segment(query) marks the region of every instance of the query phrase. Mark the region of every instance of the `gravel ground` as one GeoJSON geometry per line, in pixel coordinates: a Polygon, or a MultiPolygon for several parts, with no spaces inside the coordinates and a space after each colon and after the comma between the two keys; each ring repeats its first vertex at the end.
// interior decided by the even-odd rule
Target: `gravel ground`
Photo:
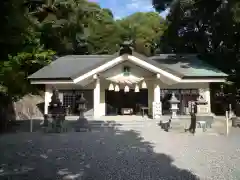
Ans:
{"type": "Polygon", "coordinates": [[[46,180],[65,179],[106,180],[183,180],[194,179],[207,180],[240,180],[240,169],[236,167],[240,166],[240,140],[239,142],[240,129],[232,129],[228,137],[224,136],[202,135],[193,136],[187,133],[162,132],[154,123],[149,123],[144,127],[129,128],[124,126],[117,130],[110,128],[103,128],[89,132],[72,132],[64,134],[46,134],[38,132],[32,133],[17,133],[0,136],[0,179],[23,180],[46,180]]]}

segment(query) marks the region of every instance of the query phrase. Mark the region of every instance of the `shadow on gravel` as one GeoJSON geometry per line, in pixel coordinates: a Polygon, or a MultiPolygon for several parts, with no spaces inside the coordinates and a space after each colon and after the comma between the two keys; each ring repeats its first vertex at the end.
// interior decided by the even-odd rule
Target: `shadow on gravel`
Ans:
{"type": "Polygon", "coordinates": [[[173,160],[170,156],[163,154],[158,154],[153,151],[153,146],[148,142],[144,142],[137,132],[131,131],[119,131],[110,127],[106,128],[93,129],[92,132],[71,132],[60,134],[45,134],[40,132],[30,133],[18,133],[6,134],[0,137],[0,147],[1,151],[0,158],[0,179],[23,180],[43,180],[66,179],[103,180],[146,180],[150,179],[155,180],[176,180],[181,179],[188,180],[195,180],[200,179],[187,170],[180,169],[172,164],[173,160]]]}
{"type": "MultiPolygon", "coordinates": [[[[28,119],[26,120],[18,120],[13,123],[11,128],[8,132],[9,134],[13,133],[30,132],[31,121],[28,119]]],[[[102,129],[103,127],[110,128],[110,127],[113,128],[117,126],[121,126],[123,125],[113,120],[104,121],[102,120],[86,120],[89,124],[91,128],[96,130],[100,128],[102,129]]],[[[78,127],[80,122],[77,120],[65,120],[65,125],[63,126],[67,128],[67,132],[71,132],[75,131],[77,127],[78,127]]],[[[32,122],[32,131],[35,132],[44,132],[43,125],[43,120],[39,119],[33,119],[32,122]]]]}

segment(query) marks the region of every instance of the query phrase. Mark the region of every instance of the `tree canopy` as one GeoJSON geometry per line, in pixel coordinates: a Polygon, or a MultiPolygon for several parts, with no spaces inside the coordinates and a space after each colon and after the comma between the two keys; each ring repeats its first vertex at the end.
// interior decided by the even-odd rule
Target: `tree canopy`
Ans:
{"type": "Polygon", "coordinates": [[[124,34],[123,32],[125,38],[133,40],[134,47],[137,52],[147,55],[151,55],[152,54],[152,50],[157,42],[159,42],[159,37],[161,37],[166,28],[165,22],[163,18],[159,16],[159,14],[155,12],[150,12],[146,13],[138,12],[123,19],[119,21],[118,21],[121,26],[124,30],[124,34]]]}
{"type": "Polygon", "coordinates": [[[61,56],[67,54],[111,54],[117,51],[121,43],[126,40],[132,40],[134,48],[138,52],[148,56],[152,54],[157,43],[163,53],[200,53],[210,63],[220,68],[227,73],[231,75],[230,79],[238,85],[238,80],[240,69],[239,61],[240,37],[240,4],[239,0],[214,0],[210,3],[206,0],[153,0],[153,4],[157,11],[161,12],[169,7],[170,12],[166,20],[160,17],[159,13],[153,12],[144,13],[139,12],[119,20],[115,20],[112,12],[108,9],[102,8],[96,3],[85,0],[11,0],[2,2],[0,21],[2,25],[0,39],[1,52],[0,71],[0,87],[1,91],[12,96],[18,96],[33,90],[25,77],[50,62],[54,54],[61,56]]]}
{"type": "Polygon", "coordinates": [[[61,56],[68,54],[112,54],[118,50],[121,43],[126,40],[132,40],[134,43],[135,50],[146,55],[150,55],[151,51],[152,45],[157,42],[164,31],[165,27],[164,20],[160,17],[158,13],[137,13],[120,20],[115,20],[112,12],[108,9],[102,8],[96,3],[85,0],[11,0],[7,1],[3,1],[0,10],[1,14],[0,21],[2,25],[0,37],[1,54],[0,69],[0,92],[12,97],[20,97],[26,93],[34,91],[34,86],[30,86],[26,77],[52,61],[53,55],[61,56]]]}
{"type": "Polygon", "coordinates": [[[204,56],[206,61],[218,67],[230,75],[230,80],[235,82],[238,87],[239,83],[237,80],[240,74],[240,66],[239,62],[240,44],[240,0],[214,0],[210,2],[206,0],[163,0],[153,0],[153,4],[158,12],[165,10],[166,8],[170,8],[170,12],[167,18],[167,24],[168,26],[162,37],[159,46],[161,47],[161,51],[165,53],[173,52],[180,53],[198,53],[204,56]]]}
{"type": "Polygon", "coordinates": [[[1,51],[0,58],[0,95],[4,94],[11,99],[17,98],[27,93],[37,91],[36,86],[31,86],[26,77],[51,62],[55,55],[60,56],[68,54],[111,54],[117,51],[121,43],[126,40],[131,40],[136,51],[147,56],[151,55],[157,45],[163,53],[199,53],[209,63],[214,65],[230,75],[229,79],[234,83],[234,88],[239,89],[240,83],[238,80],[240,76],[240,0],[194,0],[152,0],[152,3],[157,11],[161,12],[169,8],[170,12],[165,21],[158,13],[154,12],[143,13],[139,12],[119,20],[115,20],[112,12],[108,9],[102,8],[96,3],[85,0],[2,0],[0,8],[0,21],[1,25],[0,42],[1,51]]]}

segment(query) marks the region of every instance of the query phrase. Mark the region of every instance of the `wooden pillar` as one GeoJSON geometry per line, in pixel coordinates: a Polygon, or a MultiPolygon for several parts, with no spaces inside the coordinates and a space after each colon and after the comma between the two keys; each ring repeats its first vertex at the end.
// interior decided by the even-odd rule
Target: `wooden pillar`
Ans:
{"type": "Polygon", "coordinates": [[[153,91],[154,89],[153,100],[153,119],[157,119],[161,117],[162,113],[162,110],[161,95],[160,82],[159,78],[160,80],[160,76],[161,75],[157,74],[157,78],[155,82],[154,81],[154,86],[153,91]]]}
{"type": "Polygon", "coordinates": [[[100,112],[99,114],[100,108],[99,110],[100,106],[100,93],[101,95],[100,90],[100,79],[98,77],[94,77],[95,81],[94,94],[93,92],[94,96],[94,118],[99,118],[100,116],[100,112]]]}
{"type": "Polygon", "coordinates": [[[48,107],[51,100],[52,92],[51,86],[49,85],[45,85],[45,93],[44,108],[44,114],[48,114],[48,107]]]}

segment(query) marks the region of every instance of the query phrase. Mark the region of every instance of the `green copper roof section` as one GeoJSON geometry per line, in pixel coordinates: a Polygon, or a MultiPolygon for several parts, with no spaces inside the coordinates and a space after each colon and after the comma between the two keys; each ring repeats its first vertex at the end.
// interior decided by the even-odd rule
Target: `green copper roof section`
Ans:
{"type": "Polygon", "coordinates": [[[178,55],[174,54],[162,54],[148,58],[156,62],[160,65],[167,70],[168,69],[174,73],[181,76],[182,77],[225,77],[229,76],[216,68],[204,62],[203,60],[199,59],[197,55],[193,54],[178,55]]]}

